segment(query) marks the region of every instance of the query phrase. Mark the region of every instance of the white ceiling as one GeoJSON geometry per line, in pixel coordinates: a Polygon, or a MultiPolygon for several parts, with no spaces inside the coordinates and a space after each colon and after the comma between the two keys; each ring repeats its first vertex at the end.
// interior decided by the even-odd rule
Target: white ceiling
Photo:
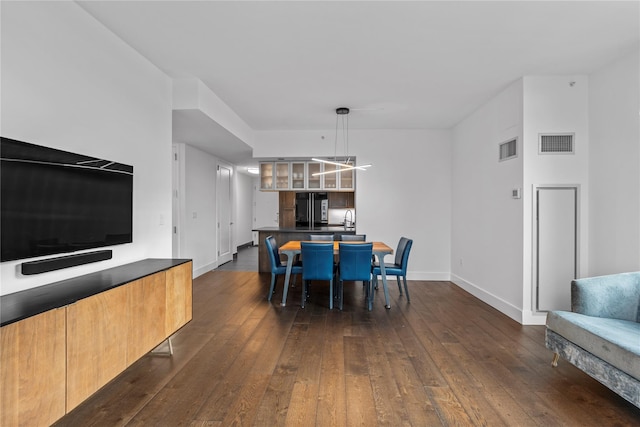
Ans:
{"type": "MultiPolygon", "coordinates": [[[[565,75],[588,74],[640,46],[640,2],[636,1],[493,1],[373,1],[256,1],[80,1],[81,6],[103,24],[171,77],[200,79],[254,130],[289,129],[332,129],[335,124],[335,107],[352,107],[349,123],[350,128],[396,129],[450,128],[515,80],[525,75],[565,75]]],[[[181,121],[192,127],[203,120],[183,117],[181,121]]],[[[204,120],[198,136],[207,140],[207,124],[204,120]]],[[[186,138],[179,126],[173,133],[186,138]]]]}

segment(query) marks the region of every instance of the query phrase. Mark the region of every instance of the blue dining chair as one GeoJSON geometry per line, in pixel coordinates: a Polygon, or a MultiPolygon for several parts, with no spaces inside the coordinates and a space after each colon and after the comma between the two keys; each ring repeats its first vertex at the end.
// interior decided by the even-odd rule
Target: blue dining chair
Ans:
{"type": "Polygon", "coordinates": [[[366,241],[366,235],[362,234],[344,234],[340,237],[342,241],[362,241],[362,242],[366,241]]]}
{"type": "MultiPolygon", "coordinates": [[[[286,275],[286,263],[281,260],[275,238],[272,236],[267,236],[265,240],[267,251],[269,255],[271,270],[271,283],[268,296],[268,300],[271,301],[275,288],[276,279],[277,275],[286,275]]],[[[298,262],[293,264],[291,272],[294,276],[293,282],[295,283],[295,275],[302,273],[302,263],[298,262]]]]}
{"type": "Polygon", "coordinates": [[[334,270],[334,246],[333,242],[322,243],[308,242],[301,242],[301,252],[303,261],[302,266],[302,277],[303,285],[301,303],[301,307],[304,308],[308,293],[310,281],[315,280],[329,281],[330,285],[329,308],[333,310],[334,270]]]}
{"type": "MultiPolygon", "coordinates": [[[[394,264],[385,263],[385,268],[386,276],[396,276],[398,286],[400,294],[402,296],[401,279],[403,280],[405,292],[407,297],[407,302],[410,302],[410,298],[407,285],[406,276],[409,254],[412,246],[413,240],[405,237],[402,237],[399,242],[396,251],[394,264]]],[[[381,269],[378,262],[374,266],[372,271],[374,287],[377,289],[377,276],[381,275],[381,269]]],[[[384,260],[380,260],[382,263],[384,260]]]]}
{"type": "Polygon", "coordinates": [[[309,236],[309,240],[312,241],[334,241],[334,236],[330,234],[310,234],[309,236]]]}
{"type": "MultiPolygon", "coordinates": [[[[344,241],[354,241],[365,242],[366,240],[366,234],[345,234],[341,236],[341,240],[344,241]]],[[[375,262],[375,258],[376,257],[372,256],[372,263],[375,262]]]]}
{"type": "MultiPolygon", "coordinates": [[[[334,235],[330,234],[310,234],[309,236],[309,240],[312,241],[333,241],[335,240],[334,235]]],[[[334,275],[337,271],[338,265],[338,260],[335,256],[334,259],[334,275]]]]}
{"type": "Polygon", "coordinates": [[[340,311],[343,309],[343,301],[344,293],[343,286],[345,280],[350,281],[362,281],[365,286],[365,293],[368,309],[371,310],[372,306],[372,302],[370,296],[372,292],[370,288],[372,271],[371,264],[373,243],[339,243],[339,250],[340,262],[338,292],[339,304],[340,311]]]}

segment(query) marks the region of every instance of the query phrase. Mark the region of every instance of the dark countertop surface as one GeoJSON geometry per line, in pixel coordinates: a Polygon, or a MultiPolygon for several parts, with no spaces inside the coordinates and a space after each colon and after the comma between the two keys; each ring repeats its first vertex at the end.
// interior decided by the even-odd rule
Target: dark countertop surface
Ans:
{"type": "Polygon", "coordinates": [[[5,295],[0,296],[0,326],[4,326],[17,321],[57,308],[71,304],[79,300],[122,285],[141,278],[192,261],[189,259],[147,259],[69,279],[5,295]]]}
{"type": "Polygon", "coordinates": [[[355,233],[355,228],[351,227],[345,229],[344,226],[337,225],[337,226],[310,227],[264,227],[252,230],[252,231],[265,232],[288,232],[311,233],[317,233],[319,234],[340,232],[346,234],[351,234],[355,233]]]}

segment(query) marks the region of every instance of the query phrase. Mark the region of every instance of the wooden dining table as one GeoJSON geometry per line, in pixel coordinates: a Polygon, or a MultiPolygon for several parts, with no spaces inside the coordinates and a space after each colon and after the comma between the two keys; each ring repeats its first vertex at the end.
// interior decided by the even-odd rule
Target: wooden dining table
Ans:
{"type": "MultiPolygon", "coordinates": [[[[347,241],[334,241],[334,253],[339,255],[339,243],[350,244],[373,243],[372,251],[378,260],[380,265],[384,293],[385,295],[386,308],[390,309],[389,295],[386,277],[386,271],[384,263],[384,255],[393,254],[393,249],[382,242],[369,242],[347,241]]],[[[286,307],[286,303],[292,267],[295,256],[301,253],[301,241],[297,240],[292,240],[279,247],[279,252],[287,256],[287,262],[285,280],[282,300],[281,305],[286,307]]],[[[326,243],[328,242],[314,241],[314,243],[326,243]]]]}

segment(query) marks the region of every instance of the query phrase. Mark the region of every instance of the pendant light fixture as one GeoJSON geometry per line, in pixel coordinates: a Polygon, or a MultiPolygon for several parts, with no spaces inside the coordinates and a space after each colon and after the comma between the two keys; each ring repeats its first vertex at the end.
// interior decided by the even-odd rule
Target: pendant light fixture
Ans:
{"type": "Polygon", "coordinates": [[[346,107],[340,107],[336,109],[336,131],[334,143],[334,161],[332,161],[316,158],[311,158],[314,161],[337,166],[335,170],[313,173],[312,176],[316,176],[352,170],[366,170],[373,165],[369,164],[356,166],[355,162],[350,163],[349,149],[348,120],[348,116],[350,109],[346,107]],[[343,162],[339,162],[337,156],[338,135],[339,131],[340,120],[341,118],[344,155],[345,160],[343,162]]]}

